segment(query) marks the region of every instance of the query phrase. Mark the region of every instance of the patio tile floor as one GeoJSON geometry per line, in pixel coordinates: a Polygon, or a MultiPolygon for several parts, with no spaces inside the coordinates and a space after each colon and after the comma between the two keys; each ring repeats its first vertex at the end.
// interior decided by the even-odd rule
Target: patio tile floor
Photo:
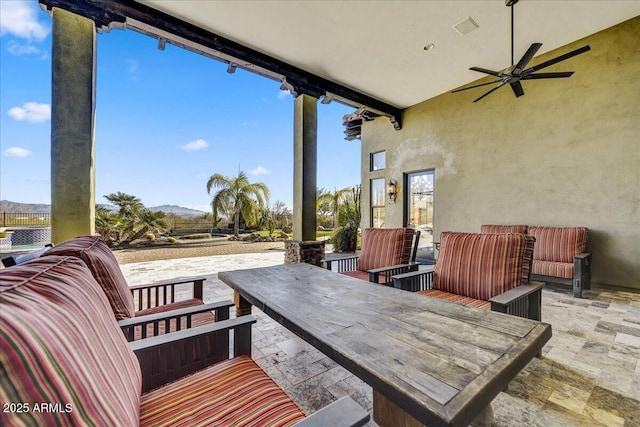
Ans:
{"type": "MultiPolygon", "coordinates": [[[[507,390],[497,396],[493,403],[496,426],[640,426],[640,292],[605,288],[584,291],[584,299],[574,299],[568,287],[549,285],[543,291],[543,321],[552,324],[553,337],[542,350],[542,357],[532,360],[510,384],[507,390]]],[[[253,357],[299,405],[306,412],[312,412],[345,395],[350,395],[367,410],[372,410],[372,391],[370,387],[254,307],[253,314],[259,319],[253,330],[253,357]]],[[[126,264],[121,266],[127,280],[132,285],[180,276],[201,275],[208,277],[205,283],[205,302],[232,299],[232,290],[216,278],[219,271],[275,265],[283,262],[283,252],[274,252],[177,259],[126,264]]]]}

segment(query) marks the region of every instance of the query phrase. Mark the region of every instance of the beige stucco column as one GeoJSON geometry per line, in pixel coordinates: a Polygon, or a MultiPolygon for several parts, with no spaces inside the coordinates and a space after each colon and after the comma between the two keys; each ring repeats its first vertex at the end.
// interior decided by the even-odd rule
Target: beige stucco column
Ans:
{"type": "Polygon", "coordinates": [[[95,142],[94,138],[95,106],[96,35],[94,21],[60,9],[53,8],[52,52],[52,109],[51,132],[51,205],[52,239],[55,244],[77,235],[93,234],[95,230],[95,142]]]}
{"type": "Polygon", "coordinates": [[[293,239],[300,241],[311,241],[316,239],[316,206],[317,174],[317,99],[305,94],[298,96],[294,101],[294,171],[293,224],[293,239]]]}

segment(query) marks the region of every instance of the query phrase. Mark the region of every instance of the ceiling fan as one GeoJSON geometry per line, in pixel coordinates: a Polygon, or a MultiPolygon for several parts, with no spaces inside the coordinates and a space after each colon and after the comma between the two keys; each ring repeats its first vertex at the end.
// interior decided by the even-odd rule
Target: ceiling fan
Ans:
{"type": "MultiPolygon", "coordinates": [[[[590,50],[590,46],[587,45],[529,68],[525,68],[535,55],[542,45],[542,43],[533,43],[522,57],[517,64],[513,65],[501,72],[478,67],[471,67],[470,70],[479,72],[498,77],[498,80],[453,90],[451,93],[454,93],[482,86],[498,83],[498,85],[473,101],[477,102],[506,84],[510,85],[516,97],[524,96],[524,91],[520,80],[537,79],[564,78],[570,77],[574,71],[564,72],[535,73],[535,72],[590,50]]],[[[511,8],[511,64],[514,64],[514,5],[520,0],[505,0],[505,5],[511,8]]]]}

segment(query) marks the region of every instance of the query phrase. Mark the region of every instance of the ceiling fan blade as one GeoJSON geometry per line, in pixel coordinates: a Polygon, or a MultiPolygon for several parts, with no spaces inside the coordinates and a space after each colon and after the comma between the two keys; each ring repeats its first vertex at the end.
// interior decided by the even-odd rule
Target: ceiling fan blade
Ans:
{"type": "Polygon", "coordinates": [[[524,91],[520,81],[518,81],[510,83],[510,85],[516,97],[519,97],[524,95],[524,91]]]}
{"type": "Polygon", "coordinates": [[[522,76],[522,79],[538,79],[561,78],[567,78],[571,76],[574,72],[572,71],[570,72],[563,72],[541,73],[531,74],[524,76],[522,76]]]}
{"type": "Polygon", "coordinates": [[[497,76],[497,78],[501,74],[497,71],[490,70],[478,67],[471,67],[470,70],[471,70],[487,74],[497,76]]]}
{"type": "Polygon", "coordinates": [[[534,72],[547,67],[575,56],[590,50],[590,46],[586,44],[586,46],[567,53],[563,55],[557,57],[550,60],[534,66],[524,71],[524,73],[529,73],[534,72]]]}
{"type": "Polygon", "coordinates": [[[458,89],[451,91],[451,93],[454,93],[470,89],[487,85],[497,83],[502,81],[501,79],[499,80],[497,80],[489,82],[471,86],[458,89]]]}
{"type": "Polygon", "coordinates": [[[541,43],[533,43],[522,57],[515,66],[511,74],[516,76],[520,74],[524,70],[527,65],[533,58],[542,45],[541,43]]]}
{"type": "Polygon", "coordinates": [[[488,95],[495,91],[501,87],[506,83],[504,81],[502,82],[494,88],[484,94],[478,98],[473,101],[474,103],[477,102],[488,95]]]}

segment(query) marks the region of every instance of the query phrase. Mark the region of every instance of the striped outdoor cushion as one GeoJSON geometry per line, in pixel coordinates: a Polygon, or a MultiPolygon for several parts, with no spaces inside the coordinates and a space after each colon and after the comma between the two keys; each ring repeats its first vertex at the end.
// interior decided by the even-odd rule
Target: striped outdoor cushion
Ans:
{"type": "Polygon", "coordinates": [[[527,234],[527,225],[481,225],[481,234],[489,234],[510,233],[516,233],[527,234]]]}
{"type": "Polygon", "coordinates": [[[87,264],[95,279],[102,287],[110,303],[116,319],[130,318],[135,316],[135,309],[133,297],[116,259],[106,243],[98,236],[82,236],[67,240],[48,250],[47,255],[54,255],[75,256],[80,258],[87,264]]]}
{"type": "Polygon", "coordinates": [[[548,261],[533,260],[533,265],[532,270],[533,274],[564,278],[569,279],[573,278],[574,271],[574,267],[573,263],[563,263],[548,261]]]}
{"type": "Polygon", "coordinates": [[[183,426],[187,427],[202,426],[257,426],[264,427],[289,426],[304,418],[304,414],[299,408],[269,376],[249,356],[239,356],[190,375],[168,385],[151,391],[142,396],[140,412],[140,426],[169,427],[183,426]]]}
{"type": "Polygon", "coordinates": [[[395,265],[408,263],[410,259],[414,230],[410,228],[380,229],[373,228],[368,228],[363,231],[361,254],[358,263],[358,269],[362,271],[395,265]]]}
{"type": "Polygon", "coordinates": [[[483,309],[490,310],[491,306],[490,302],[463,296],[435,289],[431,289],[417,292],[419,294],[444,300],[468,306],[475,307],[483,309]]]}
{"type": "Polygon", "coordinates": [[[0,425],[7,426],[31,425],[36,426],[68,425],[73,426],[138,426],[141,388],[141,374],[138,362],[117,325],[107,299],[84,262],[76,257],[48,256],[0,271],[0,376],[0,402],[24,402],[32,405],[28,413],[0,412],[0,425]],[[36,412],[35,403],[61,404],[55,412],[36,412]]]}
{"type": "Polygon", "coordinates": [[[534,254],[534,260],[550,261],[572,263],[576,255],[585,251],[587,240],[588,229],[585,227],[533,227],[529,227],[528,233],[536,238],[536,242],[534,254]]]}
{"type": "Polygon", "coordinates": [[[443,232],[441,238],[440,255],[435,266],[434,281],[434,288],[455,294],[486,301],[493,297],[521,285],[524,275],[522,270],[525,251],[528,239],[524,234],[486,234],[443,232]]]}

